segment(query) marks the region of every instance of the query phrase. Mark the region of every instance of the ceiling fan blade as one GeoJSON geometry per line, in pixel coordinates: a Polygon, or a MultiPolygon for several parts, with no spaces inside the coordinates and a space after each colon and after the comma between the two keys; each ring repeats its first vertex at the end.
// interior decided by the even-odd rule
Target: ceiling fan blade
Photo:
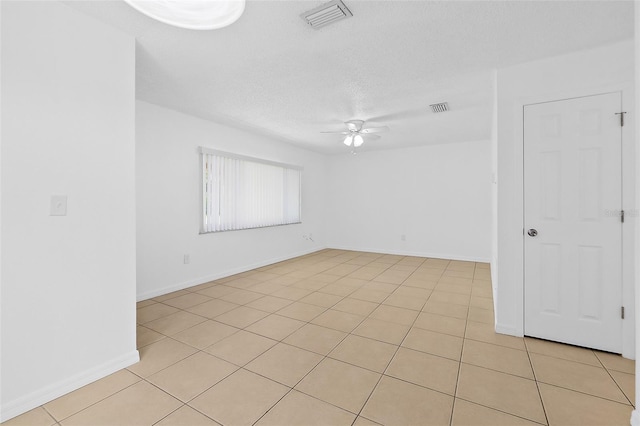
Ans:
{"type": "Polygon", "coordinates": [[[364,121],[360,120],[350,120],[346,122],[345,123],[345,124],[350,131],[359,131],[364,123],[364,121]]]}
{"type": "Polygon", "coordinates": [[[360,131],[360,133],[365,134],[377,133],[389,131],[389,127],[387,126],[379,126],[381,127],[377,127],[365,128],[360,131]]]}
{"type": "Polygon", "coordinates": [[[352,133],[353,132],[345,131],[322,131],[319,133],[337,134],[348,135],[352,133]]]}

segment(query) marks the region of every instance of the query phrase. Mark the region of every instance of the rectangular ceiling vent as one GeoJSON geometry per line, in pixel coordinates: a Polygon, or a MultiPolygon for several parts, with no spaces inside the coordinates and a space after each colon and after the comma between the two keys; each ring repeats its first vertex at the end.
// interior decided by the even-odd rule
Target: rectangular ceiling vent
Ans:
{"type": "Polygon", "coordinates": [[[314,29],[318,29],[325,26],[350,17],[353,16],[349,9],[344,4],[341,0],[334,0],[304,13],[300,15],[305,21],[309,25],[314,29]]]}
{"type": "Polygon", "coordinates": [[[439,103],[430,105],[431,108],[434,114],[435,113],[445,112],[449,110],[449,107],[447,102],[441,102],[443,103],[439,103]]]}

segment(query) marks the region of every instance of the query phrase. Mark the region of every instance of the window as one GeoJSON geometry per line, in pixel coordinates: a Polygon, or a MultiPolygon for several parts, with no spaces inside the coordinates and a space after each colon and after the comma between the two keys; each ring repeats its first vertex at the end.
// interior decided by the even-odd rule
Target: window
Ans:
{"type": "Polygon", "coordinates": [[[202,212],[201,233],[226,231],[291,224],[301,222],[301,167],[272,162],[208,149],[200,147],[202,178],[202,212]]]}

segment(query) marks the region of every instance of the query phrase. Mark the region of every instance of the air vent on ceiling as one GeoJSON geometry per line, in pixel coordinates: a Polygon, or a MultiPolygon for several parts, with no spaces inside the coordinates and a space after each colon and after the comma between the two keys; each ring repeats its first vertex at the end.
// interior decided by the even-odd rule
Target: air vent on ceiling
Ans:
{"type": "Polygon", "coordinates": [[[341,0],[334,0],[304,13],[300,15],[308,25],[316,29],[353,16],[349,9],[344,4],[341,0]]]}
{"type": "Polygon", "coordinates": [[[431,108],[434,113],[436,113],[445,112],[449,110],[449,107],[447,102],[441,102],[443,103],[439,103],[430,105],[431,108]]]}

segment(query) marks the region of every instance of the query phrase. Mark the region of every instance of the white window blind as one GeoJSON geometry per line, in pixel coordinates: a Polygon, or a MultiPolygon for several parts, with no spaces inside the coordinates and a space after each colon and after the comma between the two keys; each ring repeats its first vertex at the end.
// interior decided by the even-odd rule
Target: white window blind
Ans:
{"type": "Polygon", "coordinates": [[[205,233],[273,226],[297,223],[301,222],[301,176],[302,168],[223,152],[200,148],[202,175],[202,215],[201,232],[205,233]]]}

